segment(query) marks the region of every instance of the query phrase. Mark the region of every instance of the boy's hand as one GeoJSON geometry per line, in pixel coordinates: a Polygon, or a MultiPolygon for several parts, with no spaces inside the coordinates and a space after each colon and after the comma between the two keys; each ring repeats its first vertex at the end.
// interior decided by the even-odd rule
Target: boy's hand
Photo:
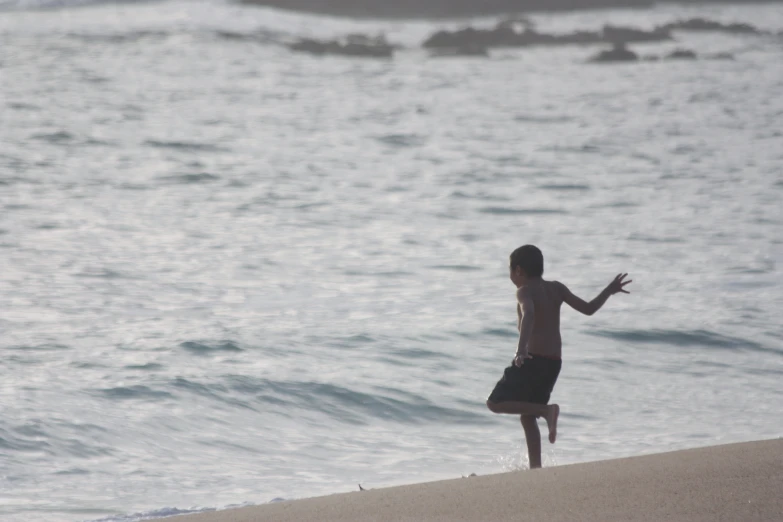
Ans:
{"type": "Polygon", "coordinates": [[[526,359],[533,359],[531,358],[533,357],[528,354],[516,354],[515,359],[514,357],[513,364],[517,367],[522,367],[523,364],[526,359]]]}
{"type": "Polygon", "coordinates": [[[608,285],[607,289],[611,295],[618,293],[624,293],[628,294],[629,292],[623,289],[624,287],[632,282],[632,280],[623,281],[629,274],[625,273],[616,276],[612,282],[608,285]]]}

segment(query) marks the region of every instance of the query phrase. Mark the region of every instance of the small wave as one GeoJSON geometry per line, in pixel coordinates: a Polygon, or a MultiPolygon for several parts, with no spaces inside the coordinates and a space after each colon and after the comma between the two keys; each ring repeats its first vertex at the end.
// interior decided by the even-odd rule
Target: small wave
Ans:
{"type": "Polygon", "coordinates": [[[132,386],[124,386],[94,390],[94,393],[106,398],[122,400],[129,399],[151,399],[156,400],[173,398],[173,395],[165,391],[153,389],[143,385],[136,385],[132,386]]]}
{"type": "Polygon", "coordinates": [[[481,331],[481,335],[487,335],[497,337],[511,338],[515,338],[519,336],[517,332],[511,329],[496,329],[488,328],[490,329],[485,329],[481,331]]]}
{"type": "Polygon", "coordinates": [[[520,208],[498,207],[484,207],[477,210],[482,213],[501,215],[534,215],[557,214],[565,214],[568,212],[558,209],[534,208],[526,208],[528,209],[520,208]]]}
{"type": "Polygon", "coordinates": [[[585,184],[543,184],[538,187],[544,190],[563,191],[585,191],[590,190],[590,186],[585,184]]]}
{"type": "Polygon", "coordinates": [[[8,104],[8,108],[16,110],[36,111],[40,111],[41,107],[32,104],[21,102],[12,102],[8,104]]]}
{"type": "Polygon", "coordinates": [[[436,405],[425,398],[399,389],[377,388],[378,394],[358,391],[347,387],[333,384],[308,381],[279,381],[243,376],[224,376],[225,386],[234,391],[254,396],[255,400],[267,406],[271,403],[289,408],[293,407],[301,412],[308,411],[328,415],[336,421],[354,425],[367,425],[370,419],[379,419],[408,424],[420,424],[437,422],[480,423],[486,419],[482,416],[472,412],[436,405]]]}
{"type": "Polygon", "coordinates": [[[163,176],[158,179],[167,183],[174,184],[198,184],[212,182],[220,179],[220,177],[209,173],[200,173],[196,174],[186,174],[167,176],[163,176]]]}
{"type": "Polygon", "coordinates": [[[416,147],[424,145],[426,142],[426,138],[416,134],[391,134],[389,135],[382,136],[375,138],[380,142],[384,144],[399,147],[416,147]]]}
{"type": "Polygon", "coordinates": [[[376,341],[374,338],[366,334],[356,334],[345,338],[346,342],[358,344],[364,344],[376,341]]]}
{"type": "Polygon", "coordinates": [[[563,115],[555,116],[547,116],[535,115],[521,114],[514,117],[514,121],[520,122],[541,123],[564,123],[573,121],[575,119],[572,117],[563,115]]]}
{"type": "Polygon", "coordinates": [[[0,427],[0,449],[19,452],[31,452],[40,451],[45,452],[49,445],[46,441],[34,439],[32,440],[10,434],[10,433],[0,427]]]}
{"type": "Polygon", "coordinates": [[[783,369],[767,368],[747,368],[743,371],[752,375],[767,376],[778,376],[783,375],[783,369]]]}
{"type": "Polygon", "coordinates": [[[628,238],[629,241],[638,241],[654,243],[685,243],[686,241],[683,237],[656,237],[648,235],[642,234],[631,234],[628,238]]]}
{"type": "Polygon", "coordinates": [[[486,336],[509,338],[516,338],[519,334],[512,329],[491,328],[487,328],[478,332],[474,331],[470,332],[457,332],[454,334],[467,339],[476,339],[480,340],[486,336]]]}
{"type": "Polygon", "coordinates": [[[116,142],[112,142],[110,141],[93,138],[87,138],[82,144],[90,146],[95,146],[112,147],[117,145],[116,142]]]}
{"type": "Polygon", "coordinates": [[[156,148],[163,148],[193,152],[227,152],[225,148],[210,144],[192,142],[178,141],[145,140],[144,145],[156,148]]]}
{"type": "Polygon", "coordinates": [[[629,156],[635,159],[639,159],[647,162],[653,165],[661,165],[661,160],[657,158],[644,153],[636,152],[629,156]]]}
{"type": "Polygon", "coordinates": [[[241,352],[244,350],[232,341],[225,341],[214,344],[206,344],[190,341],[186,342],[180,343],[180,347],[185,349],[194,354],[205,355],[220,352],[241,352]]]}
{"type": "Polygon", "coordinates": [[[540,150],[549,152],[587,154],[595,154],[603,152],[601,148],[595,145],[589,144],[585,144],[581,146],[552,146],[544,147],[540,150]]]}
{"type": "Polygon", "coordinates": [[[169,37],[170,33],[165,31],[145,30],[141,30],[118,34],[86,34],[72,33],[68,35],[69,38],[78,40],[86,43],[113,44],[135,43],[144,40],[161,40],[169,37]]]}
{"type": "Polygon", "coordinates": [[[442,353],[430,350],[415,348],[408,348],[406,349],[389,349],[386,353],[406,359],[416,360],[435,359],[447,358],[448,356],[442,353]]]}
{"type": "Polygon", "coordinates": [[[444,270],[461,272],[470,271],[479,271],[483,268],[478,266],[464,265],[434,265],[430,267],[437,270],[444,270]]]}
{"type": "Polygon", "coordinates": [[[53,343],[44,343],[46,344],[34,345],[25,345],[13,346],[8,349],[14,350],[31,351],[46,351],[65,350],[70,349],[70,346],[53,343]]]}
{"type": "Polygon", "coordinates": [[[41,133],[32,135],[29,139],[43,141],[54,144],[72,143],[75,139],[74,135],[66,131],[57,131],[59,132],[47,133],[41,133]]]}
{"type": "Polygon", "coordinates": [[[40,453],[51,456],[66,456],[84,458],[109,455],[114,451],[111,446],[103,445],[96,441],[97,435],[107,431],[103,428],[90,424],[82,424],[60,421],[44,421],[37,419],[31,419],[26,423],[6,428],[0,426],[0,448],[15,452],[32,453],[40,453]]]}
{"type": "Polygon", "coordinates": [[[216,38],[228,41],[248,42],[269,44],[278,43],[285,37],[285,34],[281,32],[264,29],[260,29],[250,33],[241,33],[230,31],[218,30],[213,33],[216,38]]]}
{"type": "Polygon", "coordinates": [[[203,384],[195,381],[179,377],[170,382],[172,386],[181,390],[192,393],[233,406],[254,411],[258,411],[249,402],[232,397],[229,393],[229,389],[225,385],[212,383],[208,384],[203,384]]]}
{"type": "Polygon", "coordinates": [[[73,475],[85,475],[90,474],[90,471],[82,468],[71,468],[54,472],[55,475],[64,475],[68,476],[73,475]]]}
{"type": "Polygon", "coordinates": [[[475,194],[468,194],[462,191],[457,190],[451,193],[450,197],[457,199],[474,199],[486,201],[509,201],[513,199],[513,198],[505,196],[500,196],[481,193],[475,194]]]}
{"type": "Polygon", "coordinates": [[[129,190],[136,191],[149,190],[150,187],[146,185],[125,182],[115,185],[115,187],[121,190],[129,190]]]}
{"type": "Polygon", "coordinates": [[[654,344],[666,344],[678,346],[698,346],[722,350],[738,350],[783,355],[781,351],[768,347],[756,342],[744,339],[722,335],[717,333],[704,330],[683,331],[671,330],[597,330],[588,332],[591,335],[614,339],[631,343],[654,344]]]}
{"type": "Polygon", "coordinates": [[[75,275],[75,277],[110,279],[134,279],[134,277],[125,274],[117,271],[105,268],[89,268],[75,275]]]}
{"type": "Polygon", "coordinates": [[[631,208],[641,206],[637,203],[626,201],[617,201],[613,202],[591,206],[590,208],[631,208]]]}
{"type": "Polygon", "coordinates": [[[36,230],[54,230],[66,228],[59,224],[51,222],[46,222],[48,223],[42,223],[32,227],[36,230]]]}
{"type": "Polygon", "coordinates": [[[31,140],[43,141],[55,145],[74,145],[97,146],[116,146],[116,144],[108,141],[89,137],[82,139],[77,138],[77,136],[67,131],[57,131],[59,132],[47,133],[41,133],[30,136],[31,140]]]}
{"type": "Polygon", "coordinates": [[[147,371],[160,370],[164,368],[164,366],[160,364],[156,363],[148,363],[141,365],[127,365],[123,368],[130,370],[138,370],[147,371]]]}

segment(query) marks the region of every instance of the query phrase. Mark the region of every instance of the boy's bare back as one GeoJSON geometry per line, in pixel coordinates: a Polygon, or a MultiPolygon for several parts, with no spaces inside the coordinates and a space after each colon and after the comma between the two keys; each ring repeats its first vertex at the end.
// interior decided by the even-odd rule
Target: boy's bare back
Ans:
{"type": "Polygon", "coordinates": [[[532,326],[527,344],[528,355],[539,355],[551,358],[561,358],[562,343],[560,332],[560,314],[561,306],[564,301],[564,295],[567,290],[564,285],[556,281],[548,281],[540,278],[528,282],[517,290],[517,298],[518,328],[522,333],[523,321],[524,316],[532,316],[532,326]]]}

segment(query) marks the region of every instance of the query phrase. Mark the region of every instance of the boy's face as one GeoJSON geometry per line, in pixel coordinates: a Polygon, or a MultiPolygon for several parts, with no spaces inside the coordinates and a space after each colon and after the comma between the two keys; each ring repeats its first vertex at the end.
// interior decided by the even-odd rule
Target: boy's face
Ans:
{"type": "Polygon", "coordinates": [[[526,275],[524,271],[519,265],[515,267],[510,267],[510,279],[515,285],[518,288],[524,284],[527,279],[526,275]]]}

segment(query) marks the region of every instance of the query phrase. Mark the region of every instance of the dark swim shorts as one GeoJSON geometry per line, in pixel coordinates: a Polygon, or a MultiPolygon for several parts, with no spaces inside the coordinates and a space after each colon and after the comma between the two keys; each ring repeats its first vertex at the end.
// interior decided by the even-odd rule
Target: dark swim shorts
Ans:
{"type": "Polygon", "coordinates": [[[512,365],[506,368],[503,375],[488,398],[490,402],[497,403],[511,401],[517,401],[541,404],[547,404],[561,369],[562,360],[549,358],[536,355],[532,355],[532,359],[526,359],[521,368],[512,365]]]}

